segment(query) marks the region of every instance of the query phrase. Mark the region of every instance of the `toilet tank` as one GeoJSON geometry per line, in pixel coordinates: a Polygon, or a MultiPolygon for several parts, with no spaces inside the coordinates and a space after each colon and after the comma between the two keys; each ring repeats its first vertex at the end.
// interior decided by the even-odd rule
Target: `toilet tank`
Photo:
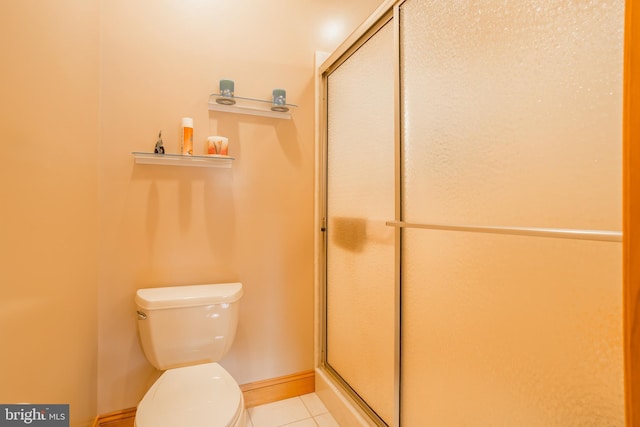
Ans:
{"type": "Polygon", "coordinates": [[[238,320],[239,308],[239,300],[243,293],[242,283],[225,283],[157,288],[138,289],[135,299],[138,318],[138,328],[141,345],[145,355],[151,364],[158,369],[163,370],[179,367],[219,361],[228,351],[234,339],[238,320]]]}

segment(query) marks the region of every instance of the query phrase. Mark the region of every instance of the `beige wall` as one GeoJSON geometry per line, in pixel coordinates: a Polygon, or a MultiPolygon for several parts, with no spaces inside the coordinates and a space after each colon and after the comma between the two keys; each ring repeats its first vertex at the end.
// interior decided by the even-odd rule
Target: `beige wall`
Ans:
{"type": "Polygon", "coordinates": [[[102,413],[135,405],[158,374],[145,360],[138,343],[133,301],[136,288],[240,280],[245,287],[238,333],[233,348],[222,363],[241,384],[313,369],[313,275],[314,51],[333,49],[377,7],[378,0],[354,2],[309,0],[301,1],[150,1],[113,0],[102,2],[101,135],[101,270],[99,292],[99,340],[98,411],[102,413]],[[151,151],[160,129],[168,152],[177,152],[180,117],[194,117],[194,150],[201,151],[208,135],[220,134],[230,138],[230,154],[236,158],[231,170],[134,165],[130,151],[151,151]],[[235,79],[237,96],[268,98],[273,88],[285,87],[290,102],[299,104],[291,121],[207,112],[208,95],[216,90],[220,78],[235,79]]]}
{"type": "Polygon", "coordinates": [[[239,330],[234,347],[222,363],[242,383],[313,369],[313,225],[314,51],[331,51],[377,6],[378,0],[347,3],[337,0],[260,1],[24,0],[0,3],[0,74],[3,151],[0,229],[0,331],[1,353],[0,402],[71,403],[72,426],[88,425],[96,414],[134,406],[158,374],[142,356],[137,337],[133,300],[136,288],[240,280],[245,286],[239,330]],[[230,137],[230,152],[236,159],[231,170],[201,169],[134,165],[130,151],[152,149],[160,129],[168,151],[177,152],[180,117],[194,117],[196,150],[202,148],[207,135],[220,134],[230,137]],[[289,101],[300,105],[290,121],[209,113],[206,100],[222,77],[236,80],[236,94],[267,98],[274,87],[285,87],[289,101]]]}
{"type": "Polygon", "coordinates": [[[80,0],[0,2],[0,117],[2,164],[0,168],[0,311],[0,402],[67,403],[71,404],[71,425],[88,425],[96,412],[97,361],[96,313],[98,229],[98,142],[99,10],[97,1],[80,0]]]}

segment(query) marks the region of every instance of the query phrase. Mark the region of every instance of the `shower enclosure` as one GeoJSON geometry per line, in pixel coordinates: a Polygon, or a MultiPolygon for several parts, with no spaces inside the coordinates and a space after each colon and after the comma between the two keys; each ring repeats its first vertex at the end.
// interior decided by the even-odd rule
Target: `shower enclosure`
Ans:
{"type": "Polygon", "coordinates": [[[487,0],[466,2],[407,0],[385,3],[359,31],[323,65],[322,166],[321,210],[324,234],[322,281],[324,288],[322,365],[376,424],[393,426],[494,425],[543,426],[624,425],[622,330],[622,272],[621,219],[623,0],[608,2],[534,1],[510,2],[487,0]]]}

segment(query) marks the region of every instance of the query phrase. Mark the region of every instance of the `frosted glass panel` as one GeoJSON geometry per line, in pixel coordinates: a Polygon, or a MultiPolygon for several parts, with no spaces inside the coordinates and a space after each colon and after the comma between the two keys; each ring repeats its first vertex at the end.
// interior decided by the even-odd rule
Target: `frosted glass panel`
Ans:
{"type": "Polygon", "coordinates": [[[401,5],[401,52],[404,152],[404,220],[414,222],[620,230],[621,226],[621,149],[623,0],[574,2],[557,0],[527,1],[480,0],[475,1],[409,0],[401,5]]]}
{"type": "MultiPolygon", "coordinates": [[[[422,0],[408,0],[400,6],[402,134],[402,209],[405,222],[450,224],[619,230],[621,226],[621,176],[622,46],[624,2],[496,1],[449,2],[422,0]]],[[[402,392],[401,417],[403,426],[437,425],[598,426],[624,424],[620,244],[531,237],[404,229],[402,253],[402,392]]]]}
{"type": "Polygon", "coordinates": [[[403,233],[403,269],[402,426],[422,426],[624,426],[624,415],[621,286],[621,244],[540,238],[406,229],[403,233]]]}
{"type": "Polygon", "coordinates": [[[328,77],[328,98],[327,259],[327,361],[382,418],[389,420],[393,414],[394,352],[394,231],[386,226],[384,222],[394,218],[394,110],[393,27],[388,23],[328,77]]]}

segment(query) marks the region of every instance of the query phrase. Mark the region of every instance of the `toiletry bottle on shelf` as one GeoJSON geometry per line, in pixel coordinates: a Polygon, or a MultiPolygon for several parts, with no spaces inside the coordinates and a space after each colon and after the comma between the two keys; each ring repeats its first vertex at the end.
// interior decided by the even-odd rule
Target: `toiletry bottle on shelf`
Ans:
{"type": "Polygon", "coordinates": [[[181,155],[193,155],[193,118],[182,118],[181,147],[181,155]]]}

